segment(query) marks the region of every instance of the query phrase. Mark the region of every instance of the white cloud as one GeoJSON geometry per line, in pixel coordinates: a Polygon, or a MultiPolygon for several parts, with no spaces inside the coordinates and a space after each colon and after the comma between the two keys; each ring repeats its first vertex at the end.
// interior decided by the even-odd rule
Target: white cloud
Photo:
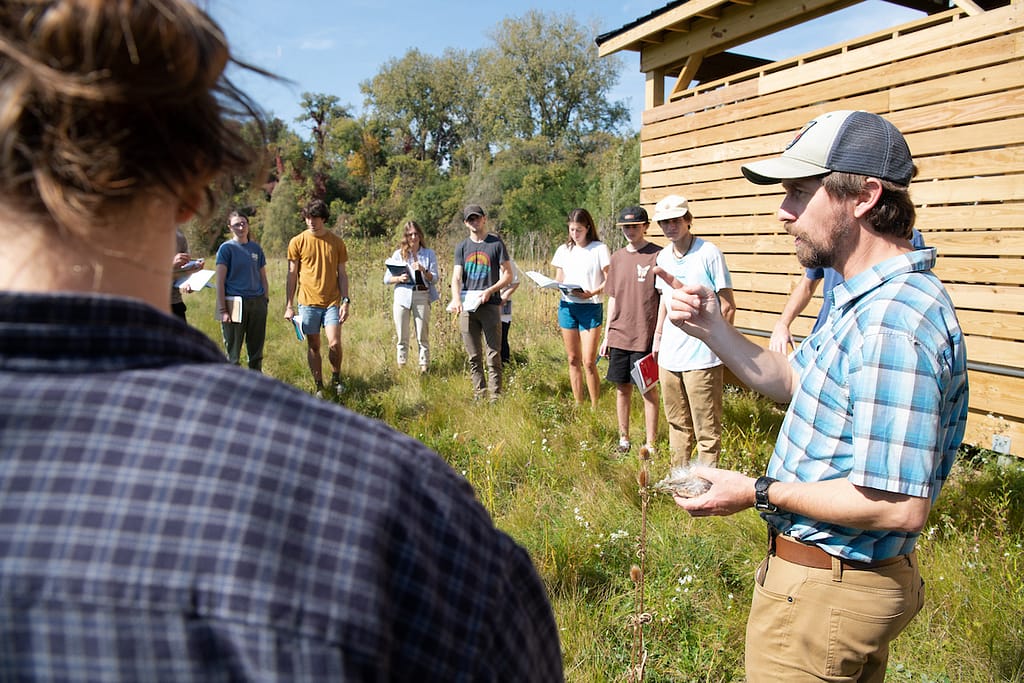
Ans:
{"type": "Polygon", "coordinates": [[[321,51],[333,49],[335,45],[335,40],[328,38],[309,38],[303,40],[299,46],[301,50],[321,51]]]}

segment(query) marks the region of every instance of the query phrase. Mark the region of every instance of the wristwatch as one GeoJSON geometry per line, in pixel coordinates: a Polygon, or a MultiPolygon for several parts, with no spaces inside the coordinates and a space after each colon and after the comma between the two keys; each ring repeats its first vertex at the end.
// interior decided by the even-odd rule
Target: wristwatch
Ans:
{"type": "Polygon", "coordinates": [[[766,512],[773,513],[778,512],[778,507],[770,502],[768,492],[770,485],[778,481],[772,477],[762,476],[756,480],[754,485],[755,495],[755,509],[766,512]]]}
{"type": "Polygon", "coordinates": [[[350,298],[346,296],[341,298],[341,303],[344,304],[349,304],[350,302],[350,298]]]}

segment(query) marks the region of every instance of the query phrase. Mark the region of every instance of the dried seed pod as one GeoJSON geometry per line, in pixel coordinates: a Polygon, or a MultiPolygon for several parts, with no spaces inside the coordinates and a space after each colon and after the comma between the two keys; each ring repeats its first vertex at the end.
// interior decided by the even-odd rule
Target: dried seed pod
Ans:
{"type": "Polygon", "coordinates": [[[633,583],[639,583],[642,577],[642,571],[638,565],[632,565],[630,572],[630,577],[633,583]]]}
{"type": "Polygon", "coordinates": [[[704,478],[695,475],[689,466],[673,467],[668,475],[652,487],[657,491],[671,495],[686,498],[696,497],[708,491],[711,487],[711,482],[704,478]]]}
{"type": "Polygon", "coordinates": [[[646,487],[648,483],[648,472],[646,468],[642,468],[638,473],[637,479],[640,486],[642,488],[646,487]]]}

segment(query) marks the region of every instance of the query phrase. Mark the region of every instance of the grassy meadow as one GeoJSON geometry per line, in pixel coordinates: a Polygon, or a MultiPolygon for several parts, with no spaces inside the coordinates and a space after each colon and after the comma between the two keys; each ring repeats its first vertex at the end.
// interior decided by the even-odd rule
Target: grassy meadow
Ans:
{"type": "MultiPolygon", "coordinates": [[[[556,321],[557,295],[524,282],[516,293],[510,339],[514,361],[505,368],[505,396],[494,405],[474,403],[457,323],[444,309],[449,297],[451,244],[430,241],[442,263],[442,298],[431,310],[432,366],[423,378],[413,362],[400,372],[396,366],[390,288],[382,284],[383,261],[395,247],[379,242],[349,240],[352,317],[343,327],[343,378],[348,388],[338,400],[353,410],[385,422],[427,444],[471,482],[497,525],[529,550],[549,590],[560,628],[567,680],[576,682],[640,680],[629,671],[636,656],[635,628],[643,631],[647,681],[742,681],[744,632],[754,570],[764,555],[765,527],[752,509],[728,518],[691,519],[666,496],[651,496],[646,506],[638,482],[638,453],[618,458],[613,388],[605,381],[599,409],[574,406],[556,321]],[[645,553],[642,614],[631,570],[642,544],[645,553]]],[[[965,449],[918,545],[926,585],[926,606],[892,648],[888,681],[1024,682],[1024,463],[997,464],[991,452],[965,449]]],[[[764,470],[783,414],[774,404],[730,387],[726,398],[722,466],[753,474],[764,470]]],[[[267,266],[272,289],[264,372],[306,390],[312,390],[304,348],[283,319],[286,261],[276,258],[267,266]]],[[[186,295],[189,321],[220,344],[220,326],[213,319],[214,291],[186,295]]],[[[651,484],[669,469],[665,426],[650,465],[651,484]]],[[[556,245],[546,254],[515,254],[520,269],[553,273],[547,263],[556,245]]],[[[633,397],[632,441],[643,443],[643,421],[639,397],[633,397]]]]}

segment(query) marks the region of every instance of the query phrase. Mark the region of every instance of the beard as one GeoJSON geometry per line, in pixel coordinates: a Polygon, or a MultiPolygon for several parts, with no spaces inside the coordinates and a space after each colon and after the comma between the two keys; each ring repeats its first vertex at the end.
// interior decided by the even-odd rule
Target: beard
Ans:
{"type": "Polygon", "coordinates": [[[844,212],[837,206],[831,215],[830,228],[820,241],[813,241],[805,235],[797,235],[800,241],[796,248],[796,255],[799,262],[804,268],[829,268],[834,267],[839,250],[846,236],[850,234],[854,226],[854,219],[844,212]]]}

